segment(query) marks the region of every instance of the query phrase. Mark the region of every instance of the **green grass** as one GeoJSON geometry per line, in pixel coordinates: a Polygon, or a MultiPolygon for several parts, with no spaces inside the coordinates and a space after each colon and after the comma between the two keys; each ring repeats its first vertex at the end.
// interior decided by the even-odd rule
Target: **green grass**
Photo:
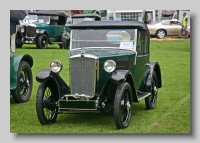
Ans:
{"type": "Polygon", "coordinates": [[[159,93],[158,97],[157,106],[154,110],[146,110],[144,100],[138,103],[133,103],[133,112],[131,121],[128,128],[121,130],[117,130],[115,126],[113,114],[106,115],[102,114],[89,114],[85,115],[81,114],[59,114],[55,123],[51,125],[43,126],[39,123],[36,113],[36,95],[39,84],[35,79],[36,75],[40,69],[49,68],[50,62],[54,59],[60,60],[64,66],[60,74],[68,84],[69,80],[68,76],[68,50],[61,49],[56,45],[52,45],[45,49],[36,49],[34,45],[24,45],[21,49],[17,49],[14,54],[16,55],[24,53],[30,54],[34,60],[34,64],[32,68],[34,82],[33,83],[33,90],[29,102],[19,104],[15,104],[11,96],[10,101],[10,132],[13,133],[138,133],[179,133],[191,133],[190,124],[190,40],[181,40],[179,41],[151,41],[151,52],[150,59],[158,61],[160,65],[162,74],[162,81],[163,87],[159,89],[159,93]]]}

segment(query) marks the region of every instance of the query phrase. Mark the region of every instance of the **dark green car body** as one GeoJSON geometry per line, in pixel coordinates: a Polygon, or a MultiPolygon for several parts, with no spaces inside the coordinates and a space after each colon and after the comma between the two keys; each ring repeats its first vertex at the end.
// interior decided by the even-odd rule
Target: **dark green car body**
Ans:
{"type": "Polygon", "coordinates": [[[54,118],[51,119],[47,117],[41,116],[41,110],[46,110],[46,108],[41,109],[39,105],[40,101],[44,95],[39,94],[37,99],[38,105],[37,111],[39,120],[41,124],[47,124],[55,122],[58,113],[80,113],[90,112],[97,113],[114,111],[115,122],[118,129],[122,129],[128,126],[130,121],[132,110],[132,102],[138,102],[144,98],[147,109],[151,109],[155,108],[157,99],[157,90],[162,87],[161,73],[160,64],[156,61],[150,61],[150,37],[148,28],[144,23],[136,21],[128,21],[124,22],[118,21],[84,21],[69,27],[72,29],[71,34],[69,58],[69,70],[70,83],[65,83],[63,79],[59,75],[59,74],[50,70],[41,70],[36,77],[37,82],[41,82],[41,86],[38,91],[46,90],[42,86],[47,86],[52,91],[56,91],[54,95],[50,94],[49,97],[55,99],[53,110],[49,108],[47,110],[51,110],[51,114],[56,114],[54,118]]]}
{"type": "Polygon", "coordinates": [[[16,46],[17,48],[21,48],[23,44],[35,44],[39,48],[47,48],[49,43],[50,44],[59,44],[61,49],[62,48],[68,48],[69,44],[69,36],[70,31],[69,27],[66,26],[67,18],[69,17],[66,13],[57,11],[49,11],[43,10],[45,11],[36,11],[28,13],[30,15],[35,15],[37,20],[34,22],[30,23],[26,23],[20,26],[18,30],[17,29],[16,42],[16,46]]]}
{"type": "Polygon", "coordinates": [[[33,60],[31,56],[27,54],[23,54],[19,55],[16,56],[11,53],[10,56],[10,92],[13,97],[14,101],[17,103],[27,102],[29,99],[31,95],[33,82],[32,79],[32,73],[31,69],[33,65],[33,60]]]}

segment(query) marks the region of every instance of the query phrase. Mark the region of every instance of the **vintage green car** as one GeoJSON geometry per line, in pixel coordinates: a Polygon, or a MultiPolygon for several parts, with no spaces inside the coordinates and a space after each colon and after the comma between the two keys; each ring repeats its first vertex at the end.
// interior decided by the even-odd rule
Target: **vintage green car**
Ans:
{"type": "Polygon", "coordinates": [[[82,22],[71,26],[71,36],[69,56],[69,78],[70,83],[66,83],[59,74],[61,71],[63,66],[61,62],[62,61],[54,60],[50,63],[50,69],[41,69],[36,76],[36,80],[41,83],[38,89],[36,101],[36,109],[39,122],[43,125],[49,124],[55,122],[58,114],[69,113],[88,113],[114,112],[114,119],[117,129],[122,129],[128,127],[131,117],[133,108],[132,107],[132,102],[138,102],[143,99],[145,100],[146,109],[154,109],[156,105],[158,93],[158,88],[162,88],[161,71],[158,61],[149,61],[150,55],[150,36],[148,28],[143,22],[135,21],[84,21],[82,22]]]}
{"type": "Polygon", "coordinates": [[[33,61],[32,57],[28,54],[24,54],[18,55],[16,56],[11,53],[10,54],[10,94],[13,98],[13,100],[17,103],[21,103],[29,101],[30,95],[31,97],[32,88],[33,84],[32,73],[31,67],[33,66],[33,61]]]}
{"type": "Polygon", "coordinates": [[[18,28],[16,36],[16,46],[17,48],[21,48],[23,44],[36,44],[36,47],[44,49],[48,47],[48,44],[59,44],[60,48],[68,49],[69,45],[70,33],[69,35],[70,30],[66,25],[68,17],[69,17],[66,13],[58,11],[48,10],[41,10],[43,11],[39,11],[29,12],[28,15],[34,17],[35,15],[35,21],[30,23],[31,22],[25,23],[18,28]]]}

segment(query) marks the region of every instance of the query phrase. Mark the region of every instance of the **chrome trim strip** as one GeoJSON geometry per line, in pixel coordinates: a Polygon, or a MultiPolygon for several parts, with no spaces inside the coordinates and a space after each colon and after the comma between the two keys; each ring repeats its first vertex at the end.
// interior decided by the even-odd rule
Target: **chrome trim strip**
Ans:
{"type": "MultiPolygon", "coordinates": [[[[87,54],[84,54],[84,58],[88,58],[99,59],[98,57],[90,54],[85,53],[87,54]]],[[[76,54],[78,55],[71,56],[70,59],[75,58],[81,58],[81,54],[76,54]]]]}
{"type": "MultiPolygon", "coordinates": [[[[112,47],[85,47],[85,49],[103,49],[101,50],[106,49],[111,49],[124,50],[134,51],[136,50],[132,49],[128,48],[130,49],[126,48],[112,47]]],[[[76,50],[80,50],[83,48],[76,48],[74,49],[69,50],[71,51],[76,50]]]]}

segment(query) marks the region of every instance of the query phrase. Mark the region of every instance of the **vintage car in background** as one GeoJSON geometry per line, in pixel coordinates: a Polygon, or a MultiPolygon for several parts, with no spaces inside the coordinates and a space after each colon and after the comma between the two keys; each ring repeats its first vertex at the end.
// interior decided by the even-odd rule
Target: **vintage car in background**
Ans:
{"type": "Polygon", "coordinates": [[[30,95],[31,97],[33,83],[32,72],[31,68],[33,65],[33,60],[31,56],[27,54],[23,54],[15,56],[14,54],[10,53],[10,94],[15,102],[17,103],[21,103],[29,101],[30,95]]]}
{"type": "Polygon", "coordinates": [[[66,30],[66,24],[65,26],[68,17],[69,17],[66,13],[58,11],[48,10],[41,10],[43,11],[39,11],[29,12],[28,14],[30,18],[32,14],[34,16],[38,19],[35,21],[30,23],[30,22],[23,24],[18,28],[16,36],[16,46],[17,48],[21,48],[23,44],[36,44],[37,47],[40,48],[44,49],[48,47],[48,44],[59,44],[61,49],[62,48],[67,49],[69,46],[69,34],[66,30]]]}
{"type": "Polygon", "coordinates": [[[158,93],[158,89],[162,87],[161,73],[161,69],[158,62],[154,60],[150,62],[150,36],[147,26],[143,22],[135,21],[82,21],[82,22],[71,26],[71,41],[69,55],[69,65],[62,65],[62,61],[54,60],[50,63],[50,69],[39,69],[36,79],[40,84],[38,88],[36,100],[36,111],[39,122],[43,125],[54,123],[56,121],[58,114],[71,113],[89,113],[114,112],[114,119],[117,129],[122,129],[128,127],[131,119],[133,109],[131,104],[134,102],[138,102],[144,99],[145,103],[147,109],[154,109],[156,106],[158,93]],[[63,66],[69,66],[69,79],[70,83],[66,83],[59,73],[61,72],[63,66]]]}
{"type": "Polygon", "coordinates": [[[101,21],[101,16],[97,14],[76,14],[72,16],[72,23],[75,24],[79,23],[83,21],[101,21]]]}
{"type": "MultiPolygon", "coordinates": [[[[149,30],[151,36],[155,36],[160,39],[165,38],[167,36],[178,36],[180,35],[180,31],[182,27],[181,24],[182,26],[181,22],[175,19],[170,19],[172,20],[166,20],[160,21],[156,23],[152,24],[147,24],[147,26],[149,30]]],[[[190,24],[188,27],[188,30],[190,30],[190,24]]],[[[186,32],[183,32],[183,36],[185,33],[186,32]]],[[[189,35],[190,37],[190,32],[189,35]]]]}

